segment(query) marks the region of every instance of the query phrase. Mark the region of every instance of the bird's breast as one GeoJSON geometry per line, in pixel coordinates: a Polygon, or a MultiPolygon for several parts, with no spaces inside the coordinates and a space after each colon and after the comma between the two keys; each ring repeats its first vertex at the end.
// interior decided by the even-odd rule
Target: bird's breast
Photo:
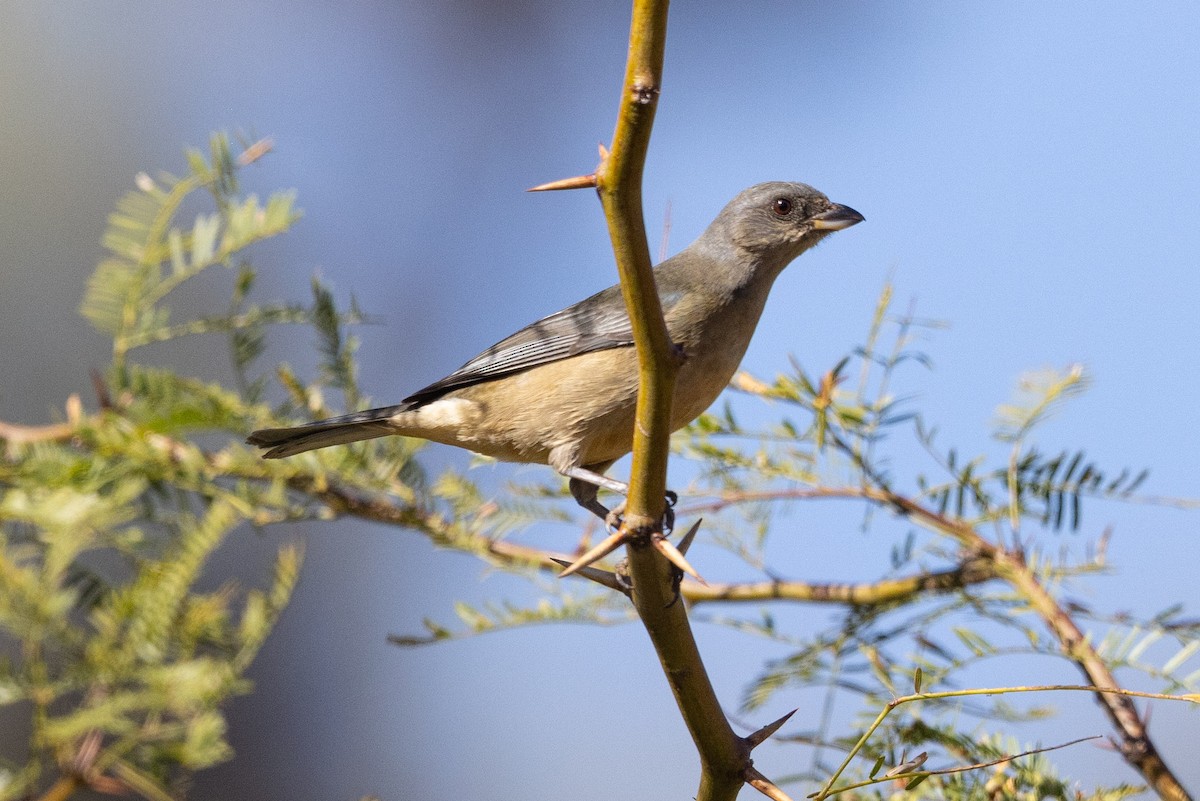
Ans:
{"type": "Polygon", "coordinates": [[[684,351],[685,359],[678,373],[672,419],[673,428],[683,427],[708,409],[726,387],[742,361],[761,315],[766,292],[748,291],[734,294],[722,301],[712,301],[711,306],[696,314],[686,315],[671,329],[672,338],[684,351]]]}

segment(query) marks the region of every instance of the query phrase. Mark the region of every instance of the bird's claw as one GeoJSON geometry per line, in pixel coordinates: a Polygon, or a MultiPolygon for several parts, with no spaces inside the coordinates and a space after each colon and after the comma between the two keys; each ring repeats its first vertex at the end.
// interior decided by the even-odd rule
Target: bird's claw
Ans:
{"type": "MultiPolygon", "coordinates": [[[[678,502],[678,493],[668,489],[665,494],[665,506],[662,519],[662,534],[667,535],[673,532],[676,518],[674,508],[678,502]]],[[[619,531],[623,522],[623,515],[626,503],[622,503],[610,510],[605,518],[606,531],[610,534],[614,534],[619,531]]]]}
{"type": "Polygon", "coordinates": [[[664,510],[662,521],[663,534],[666,535],[673,533],[675,522],[675,513],[672,505],[668,505],[664,510]]]}
{"type": "Polygon", "coordinates": [[[615,567],[614,572],[618,586],[628,595],[632,591],[633,587],[629,572],[628,558],[624,558],[619,561],[615,567]]]}
{"type": "Polygon", "coordinates": [[[605,524],[607,532],[611,535],[616,534],[621,528],[623,524],[623,515],[626,505],[623,500],[622,502],[609,511],[605,517],[605,524]]]}
{"type": "Polygon", "coordinates": [[[668,489],[665,496],[666,503],[663,516],[663,530],[665,535],[673,532],[675,523],[675,513],[674,508],[678,502],[678,494],[673,491],[668,489]]]}
{"type": "Polygon", "coordinates": [[[672,599],[669,603],[665,605],[664,609],[670,609],[681,599],[681,589],[682,581],[685,575],[684,570],[671,563],[670,569],[672,592],[672,599]]]}

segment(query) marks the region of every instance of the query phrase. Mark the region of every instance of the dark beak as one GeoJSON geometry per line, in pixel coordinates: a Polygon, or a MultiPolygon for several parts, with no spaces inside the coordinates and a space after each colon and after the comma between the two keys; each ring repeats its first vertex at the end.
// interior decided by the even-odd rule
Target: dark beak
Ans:
{"type": "Polygon", "coordinates": [[[814,230],[831,231],[842,230],[865,220],[864,216],[855,210],[847,206],[839,204],[833,204],[830,209],[815,216],[812,221],[812,226],[814,230]]]}

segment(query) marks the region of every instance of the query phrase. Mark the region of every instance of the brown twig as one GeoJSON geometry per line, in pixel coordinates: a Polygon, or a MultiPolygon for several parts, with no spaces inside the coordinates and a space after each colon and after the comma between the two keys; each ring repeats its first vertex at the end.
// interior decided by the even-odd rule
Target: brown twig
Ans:
{"type": "Polygon", "coordinates": [[[918,573],[910,576],[858,584],[840,583],[814,583],[798,581],[774,581],[716,584],[701,587],[691,583],[683,585],[683,596],[693,604],[716,601],[741,602],[760,602],[770,600],[845,604],[862,607],[898,603],[926,593],[946,593],[995,579],[997,574],[992,561],[973,557],[948,570],[918,573]]]}
{"type": "Polygon", "coordinates": [[[1099,738],[1100,734],[1050,746],[1035,748],[1016,754],[1006,755],[992,760],[966,765],[934,770],[910,770],[894,773],[889,771],[884,777],[871,779],[846,785],[829,791],[810,794],[809,798],[827,798],[849,791],[885,782],[899,781],[907,783],[919,777],[924,777],[956,774],[1000,765],[1024,757],[1061,749],[1099,738]]]}
{"type": "Polygon", "coordinates": [[[997,553],[997,566],[1011,583],[1028,601],[1058,641],[1064,654],[1076,664],[1086,678],[1097,690],[1096,697],[1119,735],[1118,750],[1124,759],[1144,777],[1159,796],[1170,801],[1188,801],[1191,797],[1162,759],[1148,733],[1145,723],[1128,695],[1102,691],[1121,689],[1110,669],[1075,623],[1070,615],[1046,589],[1039,579],[1025,564],[1024,560],[1007,551],[997,553]]]}
{"type": "Polygon", "coordinates": [[[612,143],[595,172],[597,190],[604,210],[638,356],[640,385],[633,436],[633,461],[625,517],[626,527],[632,531],[649,531],[658,525],[665,508],[667,454],[670,431],[670,411],[679,358],[670,341],[654,279],[642,208],[642,175],[661,86],[667,22],[668,0],[634,0],[627,65],[620,106],[612,143]]]}
{"type": "Polygon", "coordinates": [[[75,426],[70,423],[61,423],[38,426],[28,426],[0,421],[0,439],[10,445],[17,445],[44,442],[62,441],[70,438],[74,432],[75,426]]]}
{"type": "Polygon", "coordinates": [[[925,527],[953,538],[963,547],[992,562],[997,575],[1021,593],[1058,641],[1063,654],[1073,661],[1096,690],[1096,699],[1104,709],[1119,737],[1118,749],[1126,761],[1146,779],[1159,796],[1170,801],[1190,801],[1190,796],[1162,759],[1132,701],[1127,695],[1115,691],[1122,689],[1107,665],[1064,609],[1027,565],[1022,550],[998,547],[980,535],[970,523],[936,512],[890,489],[877,486],[817,488],[809,492],[808,497],[864,498],[888,507],[925,527]]]}
{"type": "MultiPolygon", "coordinates": [[[[1088,685],[1039,685],[1035,686],[995,687],[929,692],[918,692],[894,698],[885,705],[851,748],[840,765],[830,776],[822,788],[808,797],[821,801],[830,795],[852,788],[846,787],[833,791],[833,786],[864,745],[891,712],[901,705],[930,700],[990,695],[1043,692],[1087,692],[1103,696],[1110,695],[1126,697],[1137,697],[1190,702],[1200,705],[1200,696],[1188,695],[1172,695],[1126,690],[1121,688],[1101,689],[1088,685]]],[[[941,772],[955,772],[959,769],[948,769],[941,772]]],[[[999,760],[1004,762],[1013,757],[999,760]]]]}
{"type": "Polygon", "coordinates": [[[72,394],[67,399],[65,406],[67,422],[35,426],[28,426],[0,421],[0,439],[10,446],[46,442],[64,441],[74,435],[83,416],[82,403],[78,395],[72,394]]]}
{"type": "Polygon", "coordinates": [[[596,172],[598,191],[605,213],[638,355],[639,387],[630,482],[623,527],[629,534],[628,562],[634,605],[652,641],[679,708],[698,751],[702,770],[696,801],[734,801],[750,770],[749,747],[732,729],[715,694],[691,631],[685,606],[676,602],[676,568],[652,545],[665,511],[666,478],[672,397],[680,359],[669,339],[653,276],[641,201],[641,179],[662,79],[668,0],[634,0],[628,59],[616,128],[610,152],[601,151],[602,160],[596,172]]]}

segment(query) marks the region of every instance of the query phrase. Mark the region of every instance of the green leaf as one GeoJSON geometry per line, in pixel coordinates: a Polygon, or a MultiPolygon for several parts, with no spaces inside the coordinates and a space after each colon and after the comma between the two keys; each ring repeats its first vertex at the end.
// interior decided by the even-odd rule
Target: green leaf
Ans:
{"type": "Polygon", "coordinates": [[[1076,364],[1061,370],[1045,369],[1024,374],[1018,380],[1017,393],[1013,402],[997,408],[993,435],[1002,442],[1018,442],[1024,439],[1032,429],[1049,417],[1065,401],[1082,394],[1090,385],[1090,377],[1086,374],[1082,365],[1076,364]]]}
{"type": "Polygon", "coordinates": [[[1162,673],[1166,675],[1171,675],[1189,659],[1200,650],[1200,640],[1192,640],[1182,648],[1170,659],[1162,666],[1162,673]]]}

